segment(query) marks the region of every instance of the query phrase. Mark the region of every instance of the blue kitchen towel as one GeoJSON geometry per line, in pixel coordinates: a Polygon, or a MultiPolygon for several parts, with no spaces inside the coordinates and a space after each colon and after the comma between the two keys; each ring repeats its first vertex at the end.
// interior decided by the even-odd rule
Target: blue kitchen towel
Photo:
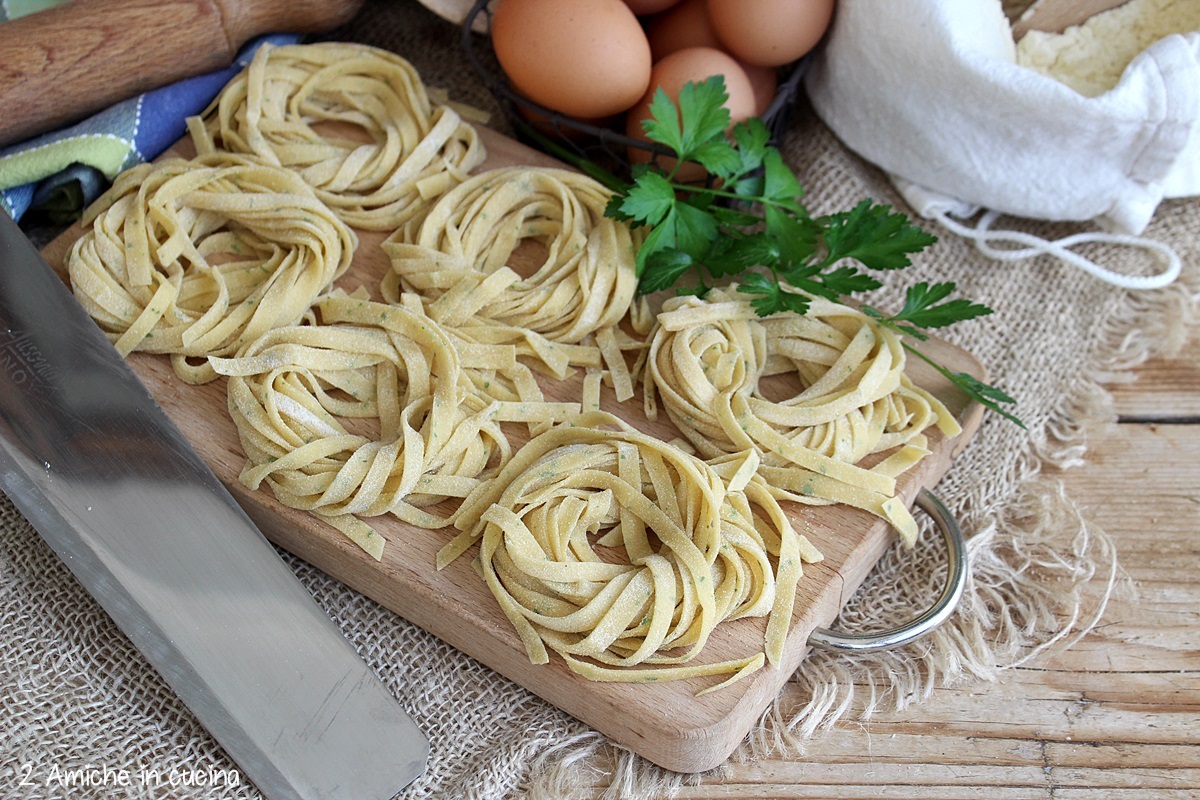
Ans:
{"type": "MultiPolygon", "coordinates": [[[[0,207],[18,222],[31,207],[44,208],[52,213],[73,214],[97,197],[119,172],[156,157],[186,133],[186,117],[202,112],[230,79],[249,63],[256,49],[266,41],[278,46],[298,42],[301,37],[295,34],[271,34],[246,43],[230,67],[165,86],[117,104],[73,126],[0,149],[0,207]]],[[[0,20],[17,16],[14,0],[0,3],[0,20]]],[[[40,0],[40,5],[54,4],[40,0]]]]}

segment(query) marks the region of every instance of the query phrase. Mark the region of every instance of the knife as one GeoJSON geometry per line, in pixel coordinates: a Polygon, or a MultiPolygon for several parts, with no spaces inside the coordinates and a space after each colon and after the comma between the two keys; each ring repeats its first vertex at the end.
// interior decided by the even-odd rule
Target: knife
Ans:
{"type": "Polygon", "coordinates": [[[0,487],[253,783],[270,800],[390,799],[423,771],[429,751],[426,738],[193,449],[9,215],[0,212],[0,487]]]}

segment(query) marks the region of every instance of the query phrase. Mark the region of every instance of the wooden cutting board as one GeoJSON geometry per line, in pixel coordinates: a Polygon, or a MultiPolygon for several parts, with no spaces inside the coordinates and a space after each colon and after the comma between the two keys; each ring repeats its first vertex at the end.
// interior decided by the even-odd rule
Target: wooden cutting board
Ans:
{"type": "MultiPolygon", "coordinates": [[[[133,354],[129,362],[154,396],[270,540],[437,636],[653,762],[673,770],[693,773],[719,765],[748,733],[807,653],[806,639],[814,627],[828,625],[895,538],[889,526],[873,516],[852,508],[785,506],[799,528],[824,553],[825,561],[805,567],[781,669],[766,668],[731,686],[698,698],[694,694],[720,679],[707,678],[660,684],[594,683],[573,674],[554,653],[548,665],[531,665],[514,631],[484,583],[469,565],[476,548],[439,573],[434,567],[435,554],[452,536],[453,530],[427,532],[389,517],[369,521],[388,540],[381,562],[373,560],[333,528],[307,514],[279,504],[267,489],[249,491],[237,478],[245,462],[235,427],[227,412],[224,379],[196,388],[175,378],[167,357],[133,354]]],[[[934,371],[916,363],[909,372],[915,381],[941,398],[961,422],[965,432],[951,441],[931,431],[932,454],[900,480],[902,494],[910,503],[920,488],[934,486],[978,427],[983,411],[934,371]]],[[[765,619],[724,623],[717,628],[702,655],[705,662],[744,656],[761,648],[765,619]]],[[[378,299],[378,285],[390,262],[379,246],[383,235],[360,231],[361,242],[350,271],[337,284],[349,291],[362,284],[378,299]]],[[[480,129],[489,153],[485,168],[513,165],[558,165],[550,158],[489,130],[480,129]]],[[[607,390],[605,407],[644,431],[668,440],[679,436],[665,416],[650,424],[643,416],[640,396],[618,405],[607,390]]],[[[934,339],[926,350],[950,369],[984,376],[980,364],[965,351],[934,339]]],[[[65,276],[64,256],[81,231],[76,226],[51,243],[43,252],[53,267],[65,276]]],[[[547,397],[579,400],[580,385],[571,381],[542,383],[547,397]]],[[[401,669],[408,655],[398,650],[391,656],[401,669]]],[[[170,154],[189,155],[188,145],[180,144],[170,154]]]]}

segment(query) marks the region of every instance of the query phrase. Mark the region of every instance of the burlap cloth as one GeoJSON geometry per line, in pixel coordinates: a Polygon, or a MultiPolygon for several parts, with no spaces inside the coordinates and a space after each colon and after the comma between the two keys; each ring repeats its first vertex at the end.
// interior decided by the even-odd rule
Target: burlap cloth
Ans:
{"type": "MultiPolygon", "coordinates": [[[[958,326],[949,337],[987,364],[995,382],[1017,397],[1026,432],[992,414],[938,490],[968,533],[973,576],[958,614],[932,637],[908,648],[871,657],[813,654],[795,677],[788,704],[771,710],[733,758],[784,752],[800,755],[805,742],[835,720],[936,698],[937,686],[992,679],[1002,670],[1069,641],[1096,620],[1097,606],[1083,602],[1082,582],[1118,571],[1114,551],[1062,491],[1055,473],[1084,457],[1088,431],[1113,419],[1103,384],[1149,356],[1178,349],[1194,322],[1200,275],[1200,200],[1162,205],[1146,234],[1174,246],[1185,262],[1184,276],[1173,287],[1139,295],[1117,290],[1048,258],[1002,265],[983,258],[966,242],[946,236],[895,282],[953,279],[967,296],[996,308],[995,315],[958,326]]],[[[235,767],[7,500],[0,501],[0,797],[259,798],[251,786],[205,788],[142,785],[63,789],[44,780],[51,772],[92,765],[125,770],[231,770],[235,767]],[[18,785],[29,772],[33,786],[18,785]]],[[[705,781],[705,775],[681,778],[630,755],[571,717],[294,557],[284,557],[430,737],[433,749],[427,773],[402,795],[413,798],[571,797],[575,788],[612,782],[612,797],[666,796],[683,781],[705,781]]],[[[493,110],[494,105],[460,54],[457,29],[410,0],[379,0],[335,36],[387,47],[411,59],[431,86],[448,88],[453,99],[493,110]]],[[[808,189],[807,200],[816,214],[845,209],[864,197],[900,202],[879,172],[852,156],[802,107],[783,148],[808,189]]],[[[871,629],[907,617],[929,600],[940,559],[937,545],[890,553],[842,614],[839,627],[871,629]]],[[[1138,273],[1143,254],[1091,245],[1088,255],[1117,269],[1138,273]]],[[[1004,220],[1048,239],[1077,231],[1078,226],[1004,220]]],[[[897,288],[880,305],[898,305],[897,288]]]]}

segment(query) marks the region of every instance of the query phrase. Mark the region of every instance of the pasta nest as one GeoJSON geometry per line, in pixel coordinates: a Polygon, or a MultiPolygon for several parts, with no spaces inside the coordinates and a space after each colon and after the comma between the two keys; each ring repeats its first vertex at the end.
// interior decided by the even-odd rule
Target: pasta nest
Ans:
{"type": "Polygon", "coordinates": [[[450,337],[429,319],[406,308],[389,306],[339,292],[324,297],[314,305],[313,323],[272,330],[244,348],[235,358],[213,359],[214,368],[228,378],[228,405],[248,461],[239,478],[252,490],[265,483],[284,505],[309,511],[338,528],[375,558],[381,557],[384,539],[359,518],[389,514],[421,528],[441,528],[451,523],[454,514],[439,515],[428,508],[451,498],[461,499],[493,475],[511,456],[501,428],[497,405],[477,395],[450,337]]]}
{"type": "Polygon", "coordinates": [[[916,524],[896,493],[896,477],[929,453],[925,430],[935,424],[949,437],[960,432],[956,420],[938,400],[907,378],[905,351],[898,336],[856,309],[815,296],[806,315],[786,313],[763,318],[732,288],[711,291],[707,300],[674,297],[666,302],[650,342],[644,373],[648,416],[655,417],[658,397],[673,423],[706,459],[751,449],[761,455],[760,472],[779,497],[810,504],[844,503],[870,511],[893,522],[909,544],[917,536],[916,524]],[[857,466],[862,459],[891,450],[896,451],[871,467],[857,466]]]}
{"type": "Polygon", "coordinates": [[[641,348],[644,342],[623,332],[618,324],[633,310],[634,331],[649,329],[644,303],[635,304],[637,282],[635,258],[643,234],[603,215],[611,193],[592,178],[563,169],[512,167],[477,174],[440,198],[411,237],[400,230],[383,244],[394,270],[384,280],[382,292],[391,301],[402,291],[417,293],[428,301],[430,316],[476,340],[516,342],[524,355],[541,363],[561,379],[570,365],[605,369],[621,400],[633,396],[632,381],[622,353],[641,348]],[[516,267],[521,245],[533,245],[537,267],[525,278],[516,267]]]}
{"type": "Polygon", "coordinates": [[[434,105],[414,66],[392,52],[359,44],[330,42],[313,44],[259,47],[249,65],[229,82],[205,114],[207,121],[189,120],[189,128],[199,153],[220,150],[254,154],[270,163],[295,170],[342,219],[358,229],[391,231],[422,214],[433,199],[462,180],[486,158],[476,130],[448,105],[434,105]]]}
{"type": "Polygon", "coordinates": [[[124,356],[134,351],[171,354],[175,373],[189,383],[202,383],[217,377],[209,365],[188,360],[228,354],[273,328],[298,323],[314,299],[348,269],[357,243],[357,235],[316,198],[311,189],[293,172],[237,156],[221,154],[189,160],[177,158],[137,166],[119,175],[112,187],[85,211],[83,223],[88,229],[73,245],[67,257],[68,274],[75,295],[124,356]]]}
{"type": "Polygon", "coordinates": [[[765,660],[778,665],[791,618],[803,562],[821,560],[821,555],[794,527],[754,472],[758,456],[748,452],[713,466],[675,446],[640,433],[608,414],[596,412],[537,436],[520,449],[497,477],[466,500],[456,525],[464,531],[439,554],[439,568],[453,560],[475,541],[480,540],[479,569],[535,664],[548,661],[547,648],[560,654],[571,669],[590,679],[605,681],[660,681],[716,674],[733,675],[714,690],[762,666],[765,660]],[[715,627],[723,621],[767,616],[762,651],[719,662],[694,663],[715,627]]]}

